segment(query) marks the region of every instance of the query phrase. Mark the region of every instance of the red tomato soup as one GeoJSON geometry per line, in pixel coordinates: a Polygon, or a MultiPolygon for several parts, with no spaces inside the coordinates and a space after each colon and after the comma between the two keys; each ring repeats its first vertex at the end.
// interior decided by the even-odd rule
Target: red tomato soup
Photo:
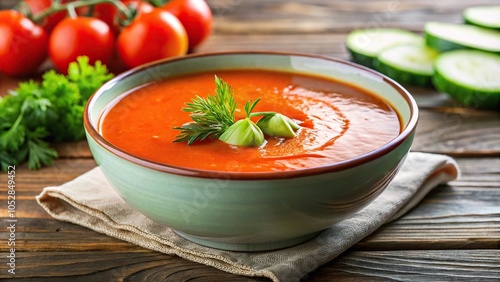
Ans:
{"type": "Polygon", "coordinates": [[[171,78],[136,89],[119,97],[103,114],[100,124],[100,130],[105,139],[124,151],[141,158],[167,165],[195,169],[218,171],[265,172],[295,170],[320,166],[346,160],[372,151],[386,144],[400,133],[402,127],[397,112],[383,100],[362,89],[328,79],[300,74],[257,70],[227,70],[208,73],[203,73],[171,78]],[[173,129],[191,121],[189,114],[181,110],[197,95],[203,97],[215,94],[215,74],[227,82],[233,89],[237,107],[235,121],[245,117],[244,106],[248,100],[262,99],[252,111],[272,111],[279,112],[295,120],[301,126],[295,138],[287,139],[266,136],[267,141],[260,147],[241,147],[229,145],[217,139],[198,141],[188,146],[186,142],[172,142],[181,131],[173,129]]]}

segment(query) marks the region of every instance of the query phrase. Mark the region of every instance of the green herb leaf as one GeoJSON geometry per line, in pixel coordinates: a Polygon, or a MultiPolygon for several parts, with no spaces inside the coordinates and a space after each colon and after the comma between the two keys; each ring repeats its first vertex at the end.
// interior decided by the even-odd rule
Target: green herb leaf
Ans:
{"type": "Polygon", "coordinates": [[[252,103],[251,104],[249,100],[245,105],[245,109],[244,107],[246,115],[247,119],[248,118],[251,116],[251,113],[256,105],[260,100],[260,98],[256,100],[252,103]]]}
{"type": "Polygon", "coordinates": [[[39,169],[43,165],[52,165],[53,161],[57,156],[57,152],[49,146],[47,142],[43,141],[43,138],[47,136],[47,132],[45,128],[41,127],[36,127],[35,131],[27,133],[27,144],[29,157],[28,158],[28,169],[39,169]]]}
{"type": "Polygon", "coordinates": [[[90,95],[94,92],[106,81],[112,77],[105,66],[98,62],[93,66],[89,66],[87,57],[79,57],[76,62],[70,64],[67,77],[52,70],[45,72],[40,83],[30,80],[19,84],[17,89],[13,90],[6,96],[0,99],[0,168],[5,171],[9,165],[17,165],[28,160],[29,169],[37,169],[44,165],[50,165],[57,156],[56,151],[50,147],[49,142],[80,140],[84,138],[83,118],[83,110],[90,95]]]}
{"type": "Polygon", "coordinates": [[[182,109],[185,112],[190,112],[192,116],[190,116],[194,123],[188,123],[180,127],[174,127],[174,129],[181,130],[181,132],[173,142],[181,142],[188,141],[188,145],[190,145],[197,140],[203,140],[209,137],[217,138],[227,129],[234,124],[234,114],[237,104],[234,100],[233,92],[230,86],[221,79],[215,76],[216,94],[205,99],[198,96],[189,103],[185,103],[187,107],[182,109]]]}
{"type": "Polygon", "coordinates": [[[187,107],[182,110],[189,113],[190,111],[193,122],[185,124],[180,127],[173,128],[182,131],[173,142],[182,142],[187,141],[189,146],[197,140],[204,140],[209,137],[216,138],[227,143],[232,145],[257,147],[264,143],[264,132],[268,135],[287,138],[295,137],[295,131],[301,127],[289,118],[281,114],[274,112],[265,112],[251,113],[261,98],[253,102],[249,101],[245,104],[244,109],[247,117],[234,123],[234,113],[236,108],[236,104],[231,87],[225,82],[215,76],[216,92],[215,96],[209,96],[205,99],[198,96],[190,103],[186,103],[187,107]],[[256,124],[249,118],[255,116],[264,116],[256,124]]]}
{"type": "Polygon", "coordinates": [[[76,62],[70,63],[68,69],[68,77],[69,81],[76,83],[79,90],[80,96],[82,100],[88,100],[90,97],[100,86],[113,77],[113,74],[109,73],[108,68],[99,61],[96,61],[94,65],[90,65],[88,57],[83,56],[77,58],[76,62]]]}
{"type": "Polygon", "coordinates": [[[295,131],[301,127],[289,118],[279,113],[275,114],[269,114],[265,115],[257,122],[257,126],[262,130],[264,134],[271,136],[287,138],[292,138],[296,136],[295,131]]]}
{"type": "Polygon", "coordinates": [[[218,139],[232,145],[251,147],[257,147],[263,144],[265,140],[264,135],[260,128],[248,117],[238,121],[228,128],[218,139]]]}

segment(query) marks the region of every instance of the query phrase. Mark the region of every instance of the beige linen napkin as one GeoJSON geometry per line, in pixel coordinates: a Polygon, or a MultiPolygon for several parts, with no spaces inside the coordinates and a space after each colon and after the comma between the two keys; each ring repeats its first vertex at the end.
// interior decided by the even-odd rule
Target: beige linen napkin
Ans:
{"type": "Polygon", "coordinates": [[[152,250],[168,254],[174,254],[189,260],[215,267],[224,271],[240,275],[268,277],[274,281],[299,281],[303,276],[331,260],[387,222],[394,220],[416,205],[430,190],[439,185],[458,178],[459,168],[453,159],[442,155],[411,152],[400,171],[385,191],[368,206],[352,217],[334,225],[307,242],[293,247],[273,251],[259,252],[239,252],[218,250],[198,245],[180,237],[167,227],[154,222],[129,207],[110,187],[99,168],[95,168],[73,180],[58,187],[46,187],[37,198],[38,203],[52,216],[57,219],[71,222],[152,250]]]}

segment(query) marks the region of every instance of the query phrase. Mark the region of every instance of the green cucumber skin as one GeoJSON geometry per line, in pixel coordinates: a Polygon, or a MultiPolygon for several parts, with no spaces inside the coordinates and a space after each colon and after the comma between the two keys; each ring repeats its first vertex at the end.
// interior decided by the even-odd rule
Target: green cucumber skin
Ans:
{"type": "Polygon", "coordinates": [[[496,54],[500,54],[500,51],[496,52],[490,50],[486,50],[472,47],[452,42],[435,36],[426,32],[425,33],[425,39],[426,45],[435,49],[439,51],[440,52],[447,52],[449,51],[462,49],[477,50],[488,52],[496,54]]]}
{"type": "Polygon", "coordinates": [[[458,85],[448,80],[436,69],[432,79],[432,83],[436,89],[442,92],[447,93],[456,100],[466,106],[472,108],[479,109],[500,110],[500,92],[490,92],[473,89],[458,85]]]}
{"type": "Polygon", "coordinates": [[[384,63],[377,59],[374,62],[375,69],[402,84],[427,87],[432,86],[432,75],[426,75],[409,72],[401,69],[396,68],[384,63]]]}
{"type": "Polygon", "coordinates": [[[425,33],[425,37],[426,45],[435,49],[441,52],[446,52],[454,50],[463,49],[474,49],[469,47],[459,44],[443,39],[439,38],[427,33],[425,33]]]}
{"type": "MultiPolygon", "coordinates": [[[[352,63],[353,62],[369,68],[374,69],[374,65],[376,58],[379,54],[371,54],[366,54],[364,48],[356,45],[356,43],[351,41],[358,37],[360,33],[372,34],[370,33],[374,31],[371,29],[357,29],[350,32],[347,36],[345,43],[346,48],[350,54],[352,63]]],[[[423,37],[412,32],[403,29],[391,28],[382,28],[376,29],[378,33],[383,33],[387,32],[392,34],[395,39],[400,39],[399,44],[397,41],[390,45],[384,47],[386,48],[394,47],[391,45],[398,45],[414,43],[423,43],[423,37]]],[[[372,53],[375,51],[371,50],[367,53],[372,53]]],[[[370,36],[376,36],[375,34],[370,36]]],[[[380,47],[374,47],[378,49],[380,47]]],[[[383,50],[379,50],[380,53],[383,50]]]]}
{"type": "Polygon", "coordinates": [[[361,54],[356,52],[352,50],[347,46],[347,50],[348,50],[351,56],[351,60],[355,63],[365,66],[369,68],[374,68],[374,63],[375,57],[373,57],[361,54]]]}
{"type": "Polygon", "coordinates": [[[496,30],[500,31],[500,27],[496,27],[494,28],[490,26],[483,25],[476,22],[471,21],[464,17],[463,20],[464,24],[467,24],[489,29],[496,30]]]}

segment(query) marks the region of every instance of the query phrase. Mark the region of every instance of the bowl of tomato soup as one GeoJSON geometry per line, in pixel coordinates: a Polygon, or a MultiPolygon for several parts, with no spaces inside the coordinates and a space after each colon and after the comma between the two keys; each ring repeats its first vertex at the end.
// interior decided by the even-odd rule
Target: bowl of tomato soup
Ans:
{"type": "Polygon", "coordinates": [[[97,164],[112,187],[127,204],[156,222],[168,226],[180,236],[199,244],[220,249],[242,251],[258,251],[289,247],[308,240],[335,223],[349,217],[367,205],[381,193],[394,177],[410,150],[418,118],[418,109],[412,96],[396,82],[379,73],[347,61],[318,55],[272,52],[228,52],[197,54],[151,63],[121,74],[105,84],[89,99],[84,114],[84,122],[88,143],[97,164]],[[210,137],[192,142],[174,142],[179,137],[179,126],[194,122],[191,115],[182,109],[198,97],[204,99],[216,92],[214,77],[223,79],[231,88],[235,102],[234,121],[247,118],[245,102],[259,100],[252,110],[260,112],[279,112],[299,125],[293,137],[267,136],[259,146],[238,146],[210,137]]]}

